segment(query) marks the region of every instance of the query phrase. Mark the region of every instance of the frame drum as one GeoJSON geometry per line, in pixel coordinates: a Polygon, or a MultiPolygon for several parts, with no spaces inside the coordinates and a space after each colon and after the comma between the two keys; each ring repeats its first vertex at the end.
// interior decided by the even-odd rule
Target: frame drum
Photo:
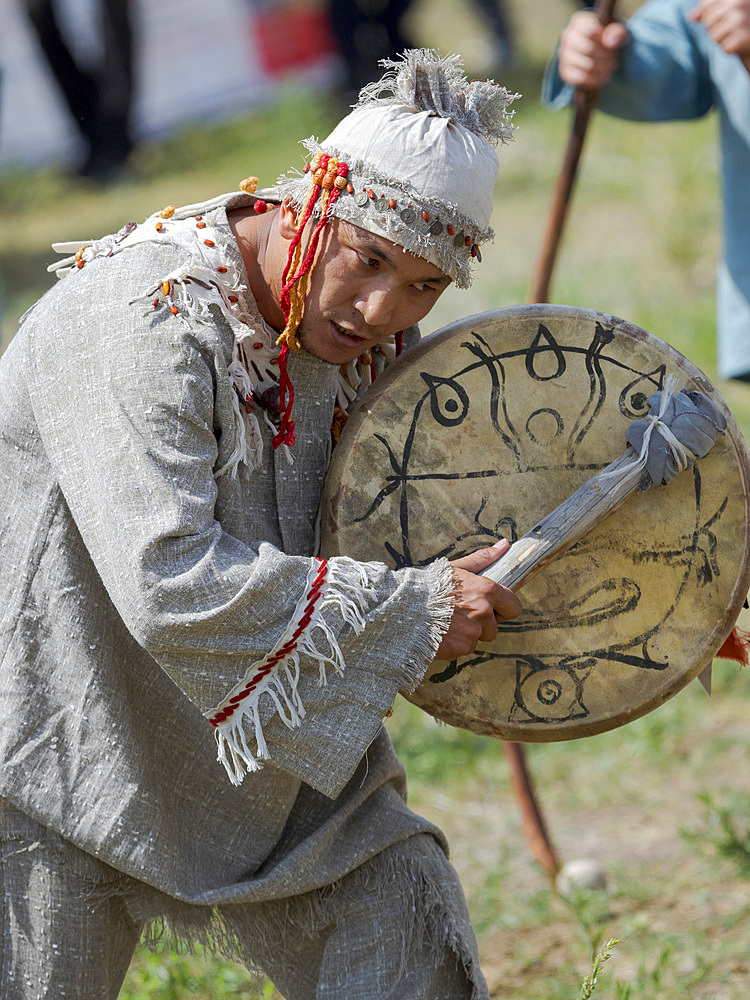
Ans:
{"type": "Polygon", "coordinates": [[[748,542],[750,454],[735,420],[706,376],[669,345],[644,330],[615,317],[590,310],[543,304],[496,310],[460,321],[426,338],[387,369],[365,393],[334,451],[321,507],[322,554],[383,561],[391,567],[422,566],[441,556],[453,560],[505,537],[513,542],[625,449],[628,423],[648,413],[646,399],[674,373],[680,387],[704,391],[725,414],[729,428],[708,454],[666,486],[637,494],[517,589],[525,610],[520,618],[500,625],[497,640],[454,662],[434,661],[411,700],[441,721],[511,741],[544,742],[582,737],[615,728],[660,706],[708,665],[733,627],[749,588],[748,542]]]}

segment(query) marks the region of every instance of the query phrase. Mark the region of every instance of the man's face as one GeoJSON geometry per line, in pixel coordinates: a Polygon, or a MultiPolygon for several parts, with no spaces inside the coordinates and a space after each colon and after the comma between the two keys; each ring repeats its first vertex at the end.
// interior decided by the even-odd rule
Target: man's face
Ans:
{"type": "Polygon", "coordinates": [[[298,336],[305,348],[313,354],[334,364],[345,363],[397,332],[419,321],[427,314],[451,280],[433,264],[404,251],[402,247],[342,220],[332,219],[325,230],[324,242],[310,273],[310,283],[298,336]]]}

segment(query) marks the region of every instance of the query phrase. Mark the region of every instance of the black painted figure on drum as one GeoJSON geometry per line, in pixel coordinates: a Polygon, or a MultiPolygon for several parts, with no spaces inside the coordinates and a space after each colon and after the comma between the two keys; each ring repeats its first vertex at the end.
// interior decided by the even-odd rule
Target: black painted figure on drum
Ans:
{"type": "Polygon", "coordinates": [[[717,338],[719,375],[750,382],[750,188],[750,0],[648,0],[625,25],[615,21],[603,28],[595,14],[583,11],[573,15],[560,40],[557,60],[552,63],[545,78],[544,99],[557,108],[570,101],[573,87],[598,90],[597,104],[604,112],[626,119],[654,122],[702,117],[714,106],[719,112],[723,206],[723,255],[717,273],[717,338]]]}
{"type": "Polygon", "coordinates": [[[398,353],[418,340],[417,324],[452,280],[465,288],[487,238],[498,163],[494,143],[510,138],[509,93],[494,84],[466,81],[457,58],[412,50],[321,143],[308,139],[310,163],[262,192],[250,177],[239,192],[175,211],[171,206],[98,241],[61,245],[60,282],[30,311],[0,363],[0,552],[7,567],[0,584],[0,781],[0,852],[6,921],[0,961],[6,1000],[67,996],[82,1000],[115,999],[142,929],[167,926],[169,934],[222,949],[273,979],[287,1000],[321,997],[488,998],[465,902],[440,830],[407,809],[403,769],[381,724],[399,690],[413,691],[435,658],[448,662],[495,638],[498,623],[520,614],[518,598],[477,573],[504,552],[508,543],[401,569],[318,552],[318,506],[333,441],[353,402],[398,353]]]}

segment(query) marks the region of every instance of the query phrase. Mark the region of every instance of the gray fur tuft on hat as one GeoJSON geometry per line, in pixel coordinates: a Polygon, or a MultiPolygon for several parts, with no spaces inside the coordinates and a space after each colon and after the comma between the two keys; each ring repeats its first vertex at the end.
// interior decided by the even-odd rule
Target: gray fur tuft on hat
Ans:
{"type": "MultiPolygon", "coordinates": [[[[406,51],[398,61],[384,60],[385,75],[362,89],[358,103],[321,144],[313,137],[304,143],[311,155],[322,152],[348,164],[347,187],[331,206],[330,214],[383,237],[432,262],[461,287],[470,286],[474,261],[481,261],[481,244],[495,236],[489,225],[498,166],[495,145],[513,138],[512,114],[507,107],[518,97],[491,81],[467,81],[458,55],[443,56],[431,50],[419,49],[406,51]]],[[[310,191],[309,177],[297,172],[279,177],[277,194],[302,210],[310,191]]]]}
{"type": "Polygon", "coordinates": [[[446,118],[493,143],[509,141],[513,138],[512,113],[507,110],[508,106],[518,95],[512,95],[492,81],[475,81],[467,82],[460,57],[454,54],[443,56],[433,50],[415,49],[405,51],[400,60],[382,60],[381,65],[388,70],[379,80],[365,86],[360,92],[358,106],[375,103],[391,104],[395,102],[446,118]]]}

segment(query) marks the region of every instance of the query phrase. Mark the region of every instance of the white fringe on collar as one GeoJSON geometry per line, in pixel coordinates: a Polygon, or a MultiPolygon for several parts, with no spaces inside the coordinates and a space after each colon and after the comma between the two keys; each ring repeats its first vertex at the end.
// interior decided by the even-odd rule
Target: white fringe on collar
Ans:
{"type": "MultiPolygon", "coordinates": [[[[233,254],[227,252],[225,234],[216,230],[207,215],[231,202],[253,204],[253,196],[230,193],[205,202],[179,208],[167,219],[158,211],[140,225],[129,223],[119,232],[96,240],[72,241],[52,244],[53,250],[66,256],[47,268],[59,278],[74,274],[94,258],[110,256],[146,242],[174,246],[182,262],[159,282],[139,295],[131,304],[143,302],[146,315],[166,306],[182,322],[212,325],[211,306],[218,307],[232,331],[234,342],[232,357],[228,370],[234,389],[232,403],[235,421],[235,442],[231,453],[214,475],[236,477],[243,466],[250,471],[260,467],[264,458],[261,419],[274,435],[277,429],[263,408],[252,403],[253,398],[278,385],[276,333],[262,318],[233,254]]],[[[346,410],[372,379],[369,363],[356,360],[339,369],[337,396],[338,404],[346,410]]],[[[393,343],[380,344],[381,353],[390,361],[396,355],[393,343]]],[[[281,444],[289,464],[293,463],[292,449],[281,444]]]]}

